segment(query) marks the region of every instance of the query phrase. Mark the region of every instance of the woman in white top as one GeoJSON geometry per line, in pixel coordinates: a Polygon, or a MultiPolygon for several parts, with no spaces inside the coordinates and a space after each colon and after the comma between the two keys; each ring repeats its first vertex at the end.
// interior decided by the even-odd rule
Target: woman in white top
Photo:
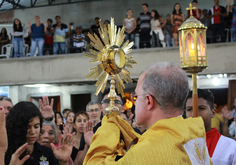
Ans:
{"type": "Polygon", "coordinates": [[[156,11],[155,9],[151,11],[151,16],[152,18],[150,22],[151,24],[151,34],[149,35],[152,35],[152,47],[157,47],[155,46],[161,47],[160,42],[161,41],[162,46],[165,47],[166,47],[166,43],[164,41],[164,35],[162,29],[165,25],[166,24],[166,20],[165,20],[161,17],[157,11],[157,9],[156,11]]]}
{"type": "MultiPolygon", "coordinates": [[[[130,42],[134,42],[135,34],[136,24],[137,26],[136,21],[137,20],[133,17],[132,16],[132,11],[133,10],[129,9],[127,11],[127,16],[128,17],[124,18],[123,22],[123,26],[125,26],[125,32],[126,36],[125,37],[125,41],[129,40],[130,42]]],[[[131,47],[134,48],[134,47],[135,46],[131,47]]]]}

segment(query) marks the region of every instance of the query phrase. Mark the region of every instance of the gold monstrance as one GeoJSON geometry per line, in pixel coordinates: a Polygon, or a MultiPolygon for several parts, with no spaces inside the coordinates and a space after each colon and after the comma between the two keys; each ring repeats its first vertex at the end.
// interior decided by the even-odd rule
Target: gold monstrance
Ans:
{"type": "Polygon", "coordinates": [[[125,67],[133,68],[132,64],[137,64],[137,62],[133,60],[132,56],[128,57],[127,55],[132,51],[131,47],[135,44],[133,42],[129,43],[129,40],[123,43],[125,36],[124,32],[125,28],[123,25],[122,29],[119,28],[117,33],[117,28],[114,22],[114,18],[111,18],[111,24],[108,25],[108,30],[105,25],[102,24],[101,20],[99,20],[100,27],[99,32],[102,42],[96,34],[92,35],[89,32],[88,35],[91,41],[90,43],[94,49],[90,49],[90,52],[85,54],[85,57],[90,58],[90,63],[101,63],[91,68],[90,67],[90,72],[87,76],[87,79],[93,78],[93,80],[98,79],[95,85],[97,86],[96,95],[101,91],[103,92],[106,86],[107,82],[109,76],[111,76],[111,82],[110,91],[108,95],[110,99],[110,106],[106,108],[106,114],[108,117],[112,115],[116,115],[119,110],[114,104],[114,100],[116,99],[115,84],[116,80],[116,86],[118,93],[121,93],[122,97],[124,94],[123,89],[125,88],[121,75],[126,83],[131,82],[132,84],[132,80],[130,77],[130,73],[125,67]]]}

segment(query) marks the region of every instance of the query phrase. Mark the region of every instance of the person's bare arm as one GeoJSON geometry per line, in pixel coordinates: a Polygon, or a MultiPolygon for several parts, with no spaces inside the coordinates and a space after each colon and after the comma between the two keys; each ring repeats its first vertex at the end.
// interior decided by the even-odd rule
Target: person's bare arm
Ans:
{"type": "Polygon", "coordinates": [[[227,0],[228,5],[227,6],[227,12],[230,12],[232,10],[233,6],[231,5],[230,4],[230,0],[227,0]]]}
{"type": "Polygon", "coordinates": [[[44,32],[46,35],[47,31],[47,22],[45,22],[44,25],[44,32]]]}
{"type": "Polygon", "coordinates": [[[160,20],[161,23],[162,21],[162,25],[159,27],[163,28],[165,26],[166,22],[166,20],[161,17],[159,18],[160,20]]]}
{"type": "MultiPolygon", "coordinates": [[[[125,26],[125,17],[123,20],[123,26],[125,26]]],[[[129,33],[128,32],[128,31],[125,27],[125,32],[129,33]]]]}
{"type": "Polygon", "coordinates": [[[135,30],[137,26],[137,21],[133,16],[134,22],[134,27],[130,30],[131,32],[135,30]]]}
{"type": "Polygon", "coordinates": [[[7,150],[8,146],[7,134],[6,129],[5,114],[4,107],[1,106],[0,109],[0,136],[1,134],[0,139],[0,165],[4,165],[5,163],[5,154],[7,150]]]}
{"type": "Polygon", "coordinates": [[[221,12],[218,14],[224,17],[227,17],[228,16],[227,13],[228,12],[222,13],[221,12]]]}
{"type": "Polygon", "coordinates": [[[9,42],[9,38],[8,35],[6,40],[3,40],[0,42],[5,43],[9,42]]]}
{"type": "Polygon", "coordinates": [[[231,114],[232,112],[227,109],[225,110],[224,110],[223,114],[223,118],[224,120],[222,130],[222,134],[227,137],[230,137],[228,126],[228,122],[231,116],[231,114]]]}
{"type": "Polygon", "coordinates": [[[183,22],[185,21],[184,14],[183,13],[181,14],[183,22]]]}
{"type": "Polygon", "coordinates": [[[84,150],[78,152],[76,157],[74,161],[74,165],[82,165],[85,157],[89,148],[89,147],[86,143],[84,149],[84,150]]]}
{"type": "Polygon", "coordinates": [[[196,16],[199,20],[201,16],[201,14],[200,14],[198,9],[196,9],[196,16]]]}
{"type": "Polygon", "coordinates": [[[171,14],[171,24],[174,26],[173,14],[171,14]]]}
{"type": "Polygon", "coordinates": [[[222,130],[222,134],[227,137],[231,137],[230,136],[228,128],[228,119],[224,119],[222,130]]]}
{"type": "Polygon", "coordinates": [[[51,35],[52,33],[53,35],[56,30],[57,29],[61,27],[62,26],[58,26],[58,25],[50,31],[51,35]]]}
{"type": "Polygon", "coordinates": [[[32,23],[28,22],[29,34],[33,33],[32,32],[31,29],[31,24],[32,23]]]}

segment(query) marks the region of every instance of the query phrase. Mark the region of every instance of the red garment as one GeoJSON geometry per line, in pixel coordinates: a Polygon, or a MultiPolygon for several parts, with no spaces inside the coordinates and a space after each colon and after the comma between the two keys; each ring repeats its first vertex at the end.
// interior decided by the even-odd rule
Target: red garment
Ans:
{"type": "Polygon", "coordinates": [[[206,132],[206,140],[208,151],[211,158],[213,154],[219,139],[220,139],[221,135],[220,132],[219,134],[216,128],[214,128],[210,131],[206,132]]]}
{"type": "Polygon", "coordinates": [[[173,14],[173,19],[174,25],[172,29],[173,33],[177,33],[178,32],[178,28],[180,28],[181,24],[182,26],[183,20],[182,15],[180,14],[173,14]]]}
{"type": "Polygon", "coordinates": [[[50,33],[51,29],[50,27],[47,27],[47,32],[45,36],[45,44],[53,45],[53,35],[50,33]]]}
{"type": "MultiPolygon", "coordinates": [[[[214,15],[213,20],[214,24],[220,24],[221,22],[221,16],[219,15],[215,16],[214,15]]],[[[213,9],[213,13],[212,14],[216,13],[217,12],[221,12],[221,8],[220,7],[216,8],[214,5],[213,9]]]]}
{"type": "MultiPolygon", "coordinates": [[[[199,9],[196,10],[192,10],[193,17],[194,17],[200,21],[202,11],[203,10],[199,9]],[[200,16],[198,19],[197,16],[196,11],[198,10],[199,13],[199,17],[200,16]]],[[[190,11],[188,9],[188,19],[190,16],[190,11]]]]}

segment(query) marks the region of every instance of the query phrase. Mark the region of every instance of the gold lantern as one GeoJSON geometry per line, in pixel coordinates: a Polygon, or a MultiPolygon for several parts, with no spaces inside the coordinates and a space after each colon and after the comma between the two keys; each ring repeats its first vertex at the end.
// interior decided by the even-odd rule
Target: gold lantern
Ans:
{"type": "Polygon", "coordinates": [[[191,6],[193,5],[190,2],[189,8],[185,8],[190,11],[190,17],[182,24],[178,30],[179,32],[179,40],[180,60],[181,66],[187,73],[191,73],[192,75],[193,87],[193,116],[196,117],[198,116],[197,89],[197,73],[203,71],[206,67],[207,69],[207,55],[206,50],[207,52],[206,39],[206,31],[207,27],[205,27],[202,23],[192,16],[192,10],[197,8],[191,6]]]}

